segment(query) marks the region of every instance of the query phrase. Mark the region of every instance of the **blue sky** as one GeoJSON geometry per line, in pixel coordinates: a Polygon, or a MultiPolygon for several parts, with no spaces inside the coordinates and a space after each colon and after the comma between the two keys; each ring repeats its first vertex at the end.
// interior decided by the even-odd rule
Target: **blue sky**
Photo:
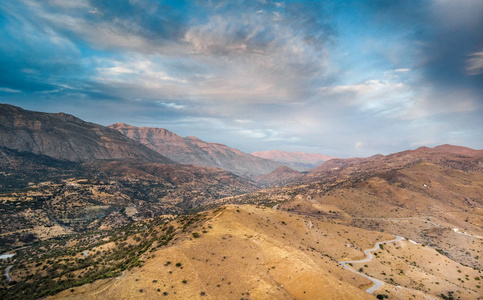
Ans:
{"type": "Polygon", "coordinates": [[[418,147],[448,143],[483,149],[483,0],[437,1],[171,1],[138,0],[98,1],[76,0],[6,0],[0,2],[0,102],[40,111],[70,113],[85,120],[105,125],[118,122],[139,126],[163,127],[183,136],[196,136],[207,141],[223,143],[247,152],[277,149],[320,153],[344,157],[385,154],[418,147]]]}

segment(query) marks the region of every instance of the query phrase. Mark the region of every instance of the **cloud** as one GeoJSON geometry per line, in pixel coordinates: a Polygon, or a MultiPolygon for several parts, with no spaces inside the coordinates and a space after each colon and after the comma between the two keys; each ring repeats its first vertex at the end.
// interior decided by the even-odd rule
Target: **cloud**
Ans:
{"type": "Polygon", "coordinates": [[[18,90],[9,88],[6,88],[0,87],[0,92],[13,93],[19,93],[22,91],[18,90]]]}
{"type": "Polygon", "coordinates": [[[482,73],[483,73],[483,51],[479,51],[481,52],[476,52],[469,55],[470,58],[467,59],[467,63],[466,72],[470,75],[478,75],[482,73]]]}
{"type": "MultiPolygon", "coordinates": [[[[314,78],[325,73],[327,57],[324,45],[331,40],[332,32],[328,23],[319,19],[325,14],[322,4],[283,4],[270,2],[248,5],[244,2],[224,2],[214,5],[207,3],[190,4],[183,2],[163,4],[144,1],[119,1],[114,4],[103,1],[64,2],[50,1],[45,6],[32,1],[24,1],[24,8],[29,9],[31,19],[65,40],[87,43],[95,50],[88,63],[94,66],[95,74],[87,74],[86,79],[114,85],[135,83],[160,93],[159,97],[176,97],[199,100],[265,102],[288,101],[297,98],[306,98],[312,94],[311,85],[314,78]],[[185,71],[176,73],[180,66],[172,65],[173,61],[183,61],[185,71]],[[116,57],[105,56],[106,51],[118,51],[116,57]],[[188,89],[183,83],[191,84],[188,89]],[[262,9],[265,14],[257,14],[262,9]]],[[[20,6],[9,11],[18,18],[22,10],[20,6]]]]}
{"type": "Polygon", "coordinates": [[[368,155],[406,149],[420,143],[456,142],[481,147],[481,114],[483,110],[482,43],[483,13],[481,1],[470,0],[456,3],[448,1],[359,1],[346,5],[336,1],[166,1],[137,0],[100,1],[19,0],[0,2],[0,90],[3,101],[38,110],[65,111],[104,125],[121,121],[142,126],[166,127],[181,135],[194,135],[209,141],[221,142],[248,152],[267,149],[300,150],[342,156],[368,155]]]}
{"type": "Polygon", "coordinates": [[[410,87],[400,82],[381,80],[369,80],[363,83],[352,85],[348,85],[325,87],[319,89],[322,97],[338,97],[339,103],[354,106],[363,113],[369,113],[382,116],[389,118],[402,118],[408,111],[414,103],[412,92],[410,87]]]}

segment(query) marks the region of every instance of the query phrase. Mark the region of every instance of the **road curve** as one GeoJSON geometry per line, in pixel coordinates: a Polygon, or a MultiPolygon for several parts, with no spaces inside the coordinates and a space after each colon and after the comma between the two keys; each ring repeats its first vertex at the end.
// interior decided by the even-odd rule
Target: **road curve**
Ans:
{"type": "Polygon", "coordinates": [[[9,282],[11,281],[11,276],[10,278],[9,273],[10,269],[14,266],[12,265],[11,265],[7,267],[5,271],[5,273],[6,281],[9,282]]]}
{"type": "Polygon", "coordinates": [[[357,271],[348,266],[347,264],[354,263],[359,263],[366,262],[372,260],[373,256],[370,252],[375,251],[378,249],[381,244],[395,242],[403,240],[405,238],[398,236],[394,236],[397,238],[395,239],[376,243],[374,247],[370,249],[364,250],[365,255],[366,253],[366,258],[360,260],[348,261],[343,261],[339,262],[343,267],[351,271],[352,272],[364,277],[370,280],[375,284],[366,290],[367,293],[371,294],[385,284],[384,283],[384,282],[368,276],[357,271]]]}

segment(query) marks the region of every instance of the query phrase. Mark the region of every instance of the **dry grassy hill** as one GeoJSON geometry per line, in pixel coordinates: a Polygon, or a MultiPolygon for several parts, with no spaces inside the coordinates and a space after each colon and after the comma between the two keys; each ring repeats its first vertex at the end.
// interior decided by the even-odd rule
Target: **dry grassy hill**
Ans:
{"type": "Polygon", "coordinates": [[[186,233],[180,236],[170,245],[160,250],[151,252],[142,258],[146,260],[145,266],[127,271],[120,277],[101,281],[61,293],[53,298],[133,299],[141,297],[145,299],[156,299],[167,293],[166,299],[373,299],[362,288],[369,286],[371,281],[356,276],[340,267],[338,260],[361,256],[360,249],[369,247],[377,240],[390,239],[391,235],[324,222],[308,216],[301,216],[264,207],[246,206],[228,206],[203,214],[204,218],[186,229],[186,233]]]}
{"type": "MultiPolygon", "coordinates": [[[[172,299],[375,299],[365,289],[371,286],[371,281],[342,268],[337,261],[360,259],[365,257],[361,250],[371,248],[378,241],[394,239],[392,234],[366,230],[306,215],[250,205],[231,205],[200,214],[193,218],[177,219],[176,224],[182,230],[168,246],[145,252],[140,258],[145,263],[140,267],[125,271],[116,278],[101,280],[57,294],[52,299],[157,299],[161,298],[172,299]]],[[[373,295],[385,295],[390,299],[436,299],[444,295],[449,297],[453,294],[462,299],[478,299],[481,295],[481,271],[465,266],[451,259],[429,246],[419,244],[405,239],[399,242],[386,244],[377,251],[373,260],[365,263],[353,264],[353,268],[385,282],[373,295]]]]}

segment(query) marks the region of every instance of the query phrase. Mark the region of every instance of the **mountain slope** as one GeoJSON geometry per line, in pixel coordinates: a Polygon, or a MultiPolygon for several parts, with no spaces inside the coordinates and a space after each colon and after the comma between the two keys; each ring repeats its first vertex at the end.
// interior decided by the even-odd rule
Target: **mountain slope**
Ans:
{"type": "MultiPolygon", "coordinates": [[[[314,218],[304,218],[284,212],[252,206],[227,206],[216,210],[176,220],[169,224],[180,229],[170,244],[157,249],[154,247],[141,256],[142,267],[124,271],[123,275],[91,284],[77,287],[73,291],[67,290],[51,298],[54,299],[74,299],[78,298],[101,299],[158,299],[162,298],[187,299],[375,299],[358,287],[370,284],[366,278],[356,278],[338,265],[337,260],[346,255],[360,255],[360,251],[345,247],[345,239],[339,238],[338,232],[343,232],[344,238],[357,239],[356,247],[367,247],[380,238],[390,238],[390,235],[377,233],[359,229],[355,232],[348,232],[346,226],[320,222],[314,218]],[[321,232],[328,233],[324,238],[321,232]]],[[[151,235],[156,239],[158,234],[151,229],[151,235]]]]}
{"type": "Polygon", "coordinates": [[[310,172],[306,177],[307,180],[319,180],[323,178],[334,177],[349,176],[359,174],[366,174],[397,169],[413,164],[421,162],[427,162],[442,166],[469,172],[475,171],[479,172],[483,171],[483,150],[476,150],[464,147],[448,145],[443,145],[432,148],[422,147],[413,150],[408,150],[383,156],[379,154],[366,158],[332,159],[313,169],[310,172]]]}
{"type": "Polygon", "coordinates": [[[255,181],[261,184],[268,185],[284,185],[290,183],[299,179],[303,177],[303,174],[286,166],[281,166],[272,172],[267,174],[261,175],[256,177],[255,181]]]}
{"type": "Polygon", "coordinates": [[[282,164],[256,157],[225,145],[221,144],[205,142],[195,137],[188,137],[184,138],[163,128],[137,127],[121,123],[109,125],[110,128],[117,130],[130,138],[140,142],[148,147],[169,158],[177,162],[184,164],[192,164],[200,166],[221,168],[238,175],[252,177],[263,174],[269,173],[282,164]]]}
{"type": "Polygon", "coordinates": [[[30,111],[10,105],[0,104],[0,146],[22,152],[43,155],[59,160],[75,162],[81,162],[97,160],[126,159],[126,158],[161,163],[174,163],[174,162],[144,146],[128,138],[116,131],[103,126],[87,122],[68,114],[60,113],[46,113],[30,111]]]}
{"type": "Polygon", "coordinates": [[[336,157],[329,156],[321,154],[297,152],[297,151],[290,152],[278,150],[274,150],[270,151],[262,151],[250,153],[253,155],[258,157],[275,161],[280,162],[286,165],[295,170],[300,171],[305,171],[313,168],[328,160],[336,158],[336,157]]]}

